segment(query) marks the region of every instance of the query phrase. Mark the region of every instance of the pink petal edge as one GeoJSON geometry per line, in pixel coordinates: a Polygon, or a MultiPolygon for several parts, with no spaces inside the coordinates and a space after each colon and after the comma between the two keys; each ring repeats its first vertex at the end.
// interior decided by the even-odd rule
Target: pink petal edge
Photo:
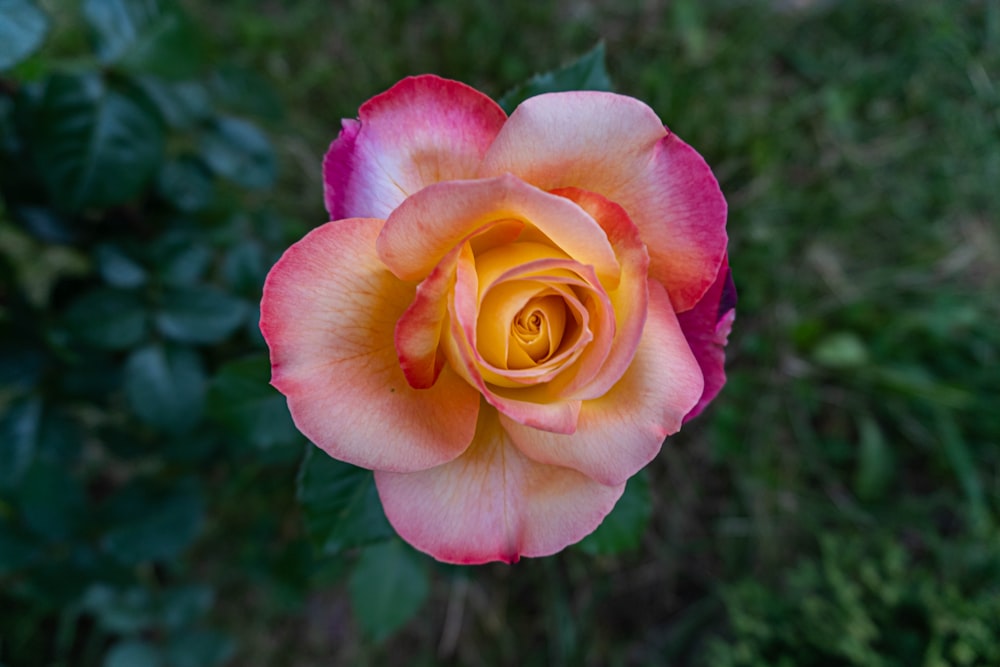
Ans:
{"type": "Polygon", "coordinates": [[[374,253],[375,240],[383,221],[375,219],[345,219],[316,228],[286,251],[266,278],[261,306],[261,330],[271,350],[272,384],[287,397],[293,420],[304,435],[333,457],[366,468],[402,471],[422,470],[453,459],[464,451],[474,435],[479,405],[478,392],[450,370],[445,370],[432,389],[412,390],[401,371],[393,341],[395,323],[414,297],[414,288],[396,279],[378,260],[374,253]]]}
{"type": "Polygon", "coordinates": [[[459,564],[478,564],[491,561],[516,562],[519,558],[550,555],[581,539],[594,530],[611,510],[624,490],[624,484],[613,486],[602,485],[574,470],[540,464],[528,459],[512,446],[493,409],[483,406],[473,443],[462,456],[441,466],[413,473],[375,472],[375,481],[387,518],[400,536],[416,548],[441,561],[459,564]]]}

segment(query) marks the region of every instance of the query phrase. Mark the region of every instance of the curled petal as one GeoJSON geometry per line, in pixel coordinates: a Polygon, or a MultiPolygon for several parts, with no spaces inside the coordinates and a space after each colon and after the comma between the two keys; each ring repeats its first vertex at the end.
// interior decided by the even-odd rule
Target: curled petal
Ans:
{"type": "Polygon", "coordinates": [[[375,481],[388,519],[399,534],[415,547],[442,561],[463,564],[475,564],[498,560],[511,563],[521,558],[550,555],[581,539],[595,529],[612,508],[624,490],[624,485],[604,486],[574,470],[536,463],[513,448],[494,411],[484,406],[473,443],[462,456],[441,466],[413,473],[375,472],[375,481]]]}
{"type": "Polygon", "coordinates": [[[511,390],[505,390],[487,382],[482,369],[489,366],[475,348],[476,336],[479,286],[474,257],[467,243],[462,248],[456,267],[456,279],[452,297],[449,303],[449,335],[444,337],[444,351],[451,366],[470,384],[478,389],[489,404],[517,421],[533,427],[563,433],[572,433],[575,428],[580,406],[580,400],[564,400],[557,395],[550,394],[545,386],[527,387],[511,390]]]}
{"type": "Polygon", "coordinates": [[[395,330],[395,343],[402,370],[411,386],[422,389],[432,386],[441,372],[444,362],[443,352],[440,348],[440,338],[447,311],[448,297],[455,284],[455,266],[460,248],[456,249],[445,258],[417,288],[414,300],[398,321],[395,330]]]}
{"type": "Polygon", "coordinates": [[[261,329],[271,351],[272,384],[287,397],[292,416],[299,430],[331,456],[362,467],[398,471],[421,470],[456,458],[468,445],[474,433],[479,405],[478,392],[447,368],[432,388],[413,390],[400,369],[393,340],[396,322],[414,298],[414,287],[398,280],[378,261],[373,249],[382,221],[374,219],[346,219],[320,226],[287,250],[268,275],[261,305],[261,329]]]}
{"type": "Polygon", "coordinates": [[[651,286],[648,317],[633,361],[618,383],[600,398],[583,402],[575,433],[571,436],[531,429],[501,415],[501,421],[517,448],[528,457],[541,463],[570,467],[604,484],[622,484],[657,455],[665,437],[679,430],[683,419],[702,395],[703,385],[701,370],[685,339],[665,291],[659,285],[651,286]]]}
{"type": "Polygon", "coordinates": [[[429,186],[407,199],[388,218],[377,243],[378,256],[402,280],[418,280],[429,274],[448,252],[460,243],[488,225],[510,220],[527,222],[574,260],[594,267],[602,282],[613,285],[617,283],[620,268],[608,240],[598,224],[577,205],[565,198],[550,194],[509,175],[488,179],[444,182],[429,186]]]}
{"type": "Polygon", "coordinates": [[[650,276],[665,285],[677,312],[688,310],[700,299],[715,278],[726,248],[726,204],[717,182],[704,160],[690,147],[666,129],[648,105],[629,97],[593,91],[544,94],[526,100],[512,113],[485,156],[480,171],[481,176],[511,173],[545,190],[573,187],[593,192],[621,205],[641,232],[643,240],[650,249],[650,276]]]}
{"type": "Polygon", "coordinates": [[[409,195],[437,181],[474,177],[482,157],[507,117],[501,108],[487,96],[464,84],[430,75],[405,78],[385,92],[369,100],[359,109],[359,121],[345,121],[341,134],[332,144],[324,160],[324,186],[326,207],[333,220],[349,217],[370,217],[385,218],[409,195]]]}
{"type": "Polygon", "coordinates": [[[595,193],[567,187],[553,192],[573,200],[591,215],[604,230],[619,260],[622,270],[617,288],[607,291],[614,318],[614,337],[599,373],[595,375],[581,374],[563,390],[567,395],[584,399],[600,397],[618,381],[631,363],[642,334],[646,316],[648,299],[647,276],[649,261],[646,247],[641,238],[639,230],[620,206],[595,193]]]}
{"type": "Polygon", "coordinates": [[[725,348],[734,318],[737,294],[727,259],[725,260],[713,285],[698,304],[693,309],[682,314],[678,318],[682,329],[701,368],[705,379],[703,394],[697,404],[685,417],[685,422],[698,415],[715,398],[726,382],[725,365],[725,348]]]}

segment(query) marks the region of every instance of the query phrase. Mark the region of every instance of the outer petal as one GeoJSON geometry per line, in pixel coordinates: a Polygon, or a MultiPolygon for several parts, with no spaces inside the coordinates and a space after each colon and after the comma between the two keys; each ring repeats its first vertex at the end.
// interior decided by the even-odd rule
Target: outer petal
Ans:
{"type": "Polygon", "coordinates": [[[725,260],[714,283],[705,296],[693,309],[679,316],[680,325],[702,370],[705,380],[703,393],[697,404],[685,417],[685,422],[696,416],[714,399],[726,382],[725,365],[725,348],[734,318],[737,296],[727,259],[725,260]]]}
{"type": "Polygon", "coordinates": [[[608,356],[598,376],[579,391],[580,385],[574,382],[566,388],[567,395],[572,395],[577,398],[595,398],[602,395],[618,381],[631,363],[642,334],[647,312],[648,297],[647,278],[649,258],[638,229],[620,206],[594,193],[568,188],[554,192],[576,202],[598,222],[607,235],[621,263],[621,278],[617,289],[609,291],[609,295],[615,318],[615,337],[608,356]]]}
{"type": "Polygon", "coordinates": [[[529,222],[574,260],[594,266],[603,283],[617,284],[620,267],[605,233],[587,213],[572,201],[543,191],[509,175],[496,178],[446,182],[430,186],[408,199],[389,216],[377,242],[379,258],[402,280],[423,279],[453,247],[486,225],[505,220],[518,220],[529,222]]]}
{"type": "Polygon", "coordinates": [[[333,457],[367,468],[401,471],[421,470],[453,459],[466,449],[474,434],[479,402],[477,392],[454,373],[446,369],[432,389],[412,390],[403,375],[392,340],[396,322],[414,297],[414,288],[396,279],[379,262],[373,249],[382,221],[373,219],[346,219],[320,226],[290,248],[267,275],[261,307],[261,329],[271,349],[272,382],[288,399],[290,411],[299,430],[333,457]]]}
{"type": "Polygon", "coordinates": [[[639,100],[609,93],[582,91],[541,95],[527,99],[512,114],[485,156],[479,175],[488,176],[509,172],[545,190],[570,187],[593,191],[623,206],[640,230],[650,252],[650,275],[665,286],[678,313],[694,306],[714,280],[726,248],[726,204],[713,174],[702,158],[675,135],[668,133],[653,111],[639,100]]]}
{"type": "Polygon", "coordinates": [[[595,529],[612,508],[624,490],[624,485],[604,486],[574,470],[539,464],[525,457],[511,444],[494,411],[484,405],[473,445],[458,459],[429,470],[405,474],[376,471],[375,480],[388,519],[398,533],[415,547],[442,561],[463,564],[475,564],[497,560],[512,563],[523,557],[550,555],[581,539],[595,529]]]}
{"type": "Polygon", "coordinates": [[[651,284],[648,317],[633,362],[619,382],[600,398],[583,402],[575,434],[568,436],[531,429],[501,415],[501,422],[520,451],[530,458],[541,463],[571,467],[604,484],[622,484],[657,455],[666,436],[679,430],[683,419],[702,394],[703,386],[701,370],[684,337],[665,291],[659,285],[651,284]]]}
{"type": "Polygon", "coordinates": [[[503,110],[487,96],[464,84],[429,75],[403,79],[387,91],[366,102],[359,110],[359,121],[345,121],[341,135],[332,144],[324,160],[324,188],[327,209],[334,220],[349,217],[386,217],[404,198],[427,185],[438,181],[474,177],[482,157],[506,119],[503,110]]]}

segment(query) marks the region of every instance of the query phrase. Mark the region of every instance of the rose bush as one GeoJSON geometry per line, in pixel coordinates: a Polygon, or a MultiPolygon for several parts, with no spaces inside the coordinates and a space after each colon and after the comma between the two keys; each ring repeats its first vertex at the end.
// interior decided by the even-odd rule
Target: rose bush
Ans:
{"type": "Polygon", "coordinates": [[[724,383],[723,354],[736,300],[726,257],[726,204],[711,170],[696,152],[667,130],[651,109],[633,98],[602,92],[551,93],[527,99],[508,117],[493,100],[466,85],[429,75],[405,79],[361,106],[358,120],[347,120],[324,160],[325,201],[331,220],[288,249],[266,278],[260,325],[271,351],[273,385],[286,395],[297,428],[331,456],[372,470],[388,520],[405,540],[442,561],[472,563],[551,554],[592,532],[616,503],[628,479],[657,455],[663,440],[710,402],[724,383]]]}

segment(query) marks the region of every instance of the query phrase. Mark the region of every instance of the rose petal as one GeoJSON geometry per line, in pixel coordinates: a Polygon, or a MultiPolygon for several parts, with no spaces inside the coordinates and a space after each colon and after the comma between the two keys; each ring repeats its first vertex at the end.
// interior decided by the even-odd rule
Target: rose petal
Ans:
{"type": "Polygon", "coordinates": [[[378,256],[402,280],[419,280],[429,274],[448,252],[464,239],[489,224],[512,219],[530,223],[566,254],[582,264],[593,266],[603,284],[617,284],[620,267],[604,232],[591,217],[572,201],[543,191],[509,175],[488,179],[444,182],[429,186],[407,199],[388,218],[377,243],[378,256]]]}
{"type": "Polygon", "coordinates": [[[656,456],[665,437],[679,430],[683,419],[702,394],[703,384],[701,370],[685,339],[668,298],[662,287],[655,283],[651,285],[647,320],[633,361],[619,382],[600,398],[583,402],[575,433],[571,436],[549,433],[526,427],[501,415],[501,422],[518,449],[530,458],[541,463],[571,467],[604,484],[613,485],[623,483],[656,456]]]}
{"type": "Polygon", "coordinates": [[[383,221],[372,219],[346,219],[320,226],[286,251],[267,276],[261,308],[261,329],[271,349],[272,384],[287,396],[291,414],[299,430],[334,458],[367,468],[403,471],[424,469],[455,458],[466,448],[474,435],[479,402],[476,390],[446,368],[432,389],[412,390],[401,371],[393,341],[395,324],[414,297],[414,288],[391,275],[374,255],[374,244],[383,221]]]}
{"type": "Polygon", "coordinates": [[[640,176],[619,190],[607,195],[627,210],[640,229],[650,255],[650,277],[666,286],[676,312],[680,313],[690,309],[700,300],[714,281],[725,255],[728,238],[726,231],[727,204],[710,168],[699,154],[675,135],[671,134],[659,143],[647,168],[640,176]]]}
{"type": "Polygon", "coordinates": [[[650,251],[650,275],[665,286],[678,313],[693,307],[713,282],[726,248],[726,203],[710,169],[696,152],[667,130],[649,107],[634,98],[595,91],[580,91],[540,95],[527,99],[510,116],[484,158],[479,175],[486,177],[509,172],[545,190],[572,187],[594,192],[622,206],[638,228],[650,251]]]}
{"type": "Polygon", "coordinates": [[[582,374],[564,388],[565,395],[583,399],[600,397],[618,381],[631,363],[641,337],[646,317],[648,299],[647,276],[649,261],[646,247],[636,226],[621,207],[598,194],[573,188],[555,190],[553,193],[573,200],[591,215],[604,230],[622,266],[619,286],[607,292],[615,318],[614,337],[599,373],[594,376],[582,374]]]}
{"type": "Polygon", "coordinates": [[[693,309],[678,316],[681,327],[702,370],[705,380],[704,391],[698,403],[685,417],[685,422],[698,415],[715,398],[726,382],[725,367],[725,348],[735,315],[736,292],[728,263],[725,259],[715,282],[703,298],[693,309]]]}
{"type": "Polygon", "coordinates": [[[481,392],[485,400],[493,406],[519,422],[538,428],[564,433],[572,433],[575,428],[580,406],[580,400],[563,400],[558,396],[551,395],[544,385],[507,390],[488,383],[481,372],[486,364],[475,348],[479,290],[475,262],[470,248],[467,243],[462,248],[456,267],[456,279],[452,298],[449,303],[449,335],[444,337],[444,350],[451,367],[481,392]]]}
{"type": "Polygon", "coordinates": [[[401,367],[406,378],[412,387],[421,389],[431,387],[439,376],[445,360],[443,352],[440,348],[440,337],[447,310],[448,296],[453,288],[455,277],[455,266],[460,248],[456,249],[445,258],[417,288],[414,300],[398,321],[395,330],[395,343],[401,367]]]}
{"type": "Polygon", "coordinates": [[[525,457],[513,446],[497,419],[495,411],[483,406],[473,443],[460,458],[432,469],[411,473],[375,472],[375,480],[387,517],[400,536],[414,546],[441,561],[464,564],[475,564],[498,560],[511,563],[522,557],[544,556],[554,553],[579,540],[594,530],[612,508],[624,489],[624,484],[605,487],[574,470],[539,464],[525,457]]]}
{"type": "Polygon", "coordinates": [[[345,121],[341,135],[332,144],[324,160],[324,185],[326,206],[333,220],[349,217],[370,217],[385,218],[409,195],[434,182],[473,177],[482,157],[506,119],[505,112],[487,96],[464,84],[430,75],[405,78],[385,92],[367,101],[359,110],[359,121],[345,121]]]}

